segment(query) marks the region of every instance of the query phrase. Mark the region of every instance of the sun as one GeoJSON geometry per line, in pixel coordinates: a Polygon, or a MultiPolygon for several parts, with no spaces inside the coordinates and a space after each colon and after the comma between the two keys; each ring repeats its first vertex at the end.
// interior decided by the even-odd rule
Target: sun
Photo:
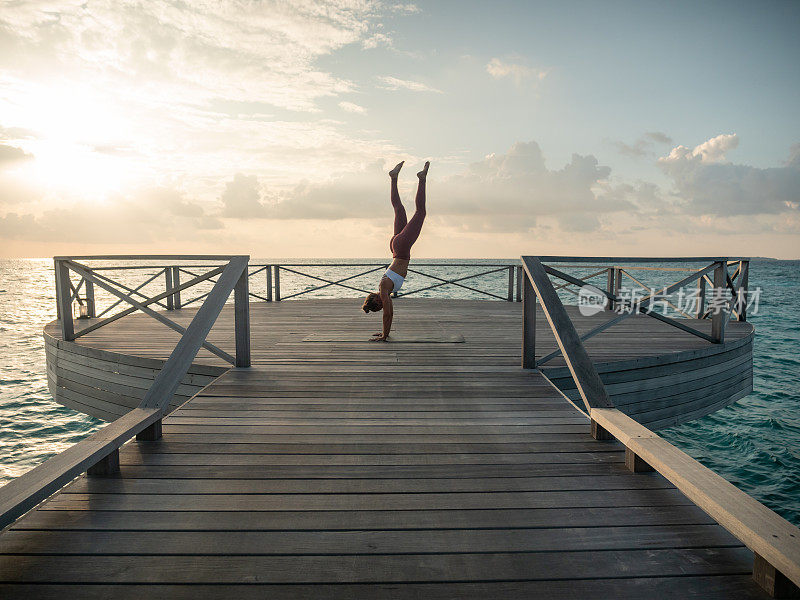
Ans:
{"type": "Polygon", "coordinates": [[[54,192],[64,192],[81,197],[86,200],[101,201],[106,199],[110,193],[122,191],[130,181],[131,175],[126,159],[118,156],[104,154],[93,147],[78,143],[65,142],[54,140],[43,140],[35,144],[34,159],[26,168],[28,177],[32,178],[36,183],[54,192]]]}
{"type": "Polygon", "coordinates": [[[107,100],[106,94],[93,92],[90,87],[70,86],[44,86],[28,94],[25,102],[17,105],[15,120],[36,133],[29,139],[23,140],[18,144],[33,158],[17,167],[18,176],[55,194],[66,194],[87,200],[102,201],[111,193],[121,191],[130,183],[136,170],[135,153],[126,141],[133,138],[129,120],[119,106],[107,100]]]}

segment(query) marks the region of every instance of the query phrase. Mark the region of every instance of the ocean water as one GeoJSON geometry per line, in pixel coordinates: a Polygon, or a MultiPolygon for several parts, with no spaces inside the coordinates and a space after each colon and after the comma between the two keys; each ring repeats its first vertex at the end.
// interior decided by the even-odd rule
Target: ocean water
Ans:
{"type": "MultiPolygon", "coordinates": [[[[747,314],[757,331],[754,352],[754,392],[730,406],[691,423],[661,431],[662,436],[792,522],[800,526],[800,317],[800,261],[752,260],[750,267],[750,289],[761,289],[757,314],[747,314]]],[[[47,387],[42,326],[56,317],[52,265],[49,259],[0,260],[0,484],[6,483],[103,426],[103,422],[54,403],[47,387]]],[[[506,269],[476,278],[463,280],[461,284],[505,298],[509,281],[506,269]]],[[[490,265],[508,261],[474,261],[463,267],[440,266],[423,270],[444,280],[480,272],[494,270],[490,265]]],[[[347,284],[360,291],[328,286],[310,294],[331,297],[357,295],[374,287],[377,272],[347,280],[347,284]]],[[[283,270],[281,276],[282,297],[317,287],[325,282],[283,270]]],[[[443,286],[425,290],[422,297],[490,298],[472,289],[443,286]]],[[[651,286],[663,285],[681,278],[681,273],[631,272],[651,286]]],[[[329,278],[333,261],[302,261],[294,259],[271,261],[279,264],[320,262],[327,266],[297,268],[316,277],[329,278]]],[[[112,275],[134,288],[159,271],[153,268],[112,275]]],[[[405,290],[437,285],[438,280],[410,274],[405,290]]],[[[266,281],[263,273],[251,278],[251,291],[264,296],[266,281]]],[[[355,266],[335,267],[341,279],[370,268],[355,266]]],[[[163,290],[164,278],[157,278],[141,289],[144,294],[163,290]]],[[[98,309],[109,305],[113,299],[97,291],[98,309]]],[[[200,286],[195,294],[183,293],[186,303],[209,288],[200,286]]],[[[574,296],[562,291],[563,300],[574,303],[574,296]]],[[[583,277],[592,270],[571,271],[583,277]]]]}

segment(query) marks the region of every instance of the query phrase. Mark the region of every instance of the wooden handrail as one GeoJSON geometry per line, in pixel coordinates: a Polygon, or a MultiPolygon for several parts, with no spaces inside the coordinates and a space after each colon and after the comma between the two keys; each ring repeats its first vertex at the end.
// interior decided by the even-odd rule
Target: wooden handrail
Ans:
{"type": "MultiPolygon", "coordinates": [[[[630,466],[637,458],[662,475],[699,507],[781,574],[800,587],[800,529],[787,521],[765,506],[639,423],[618,410],[611,408],[591,408],[589,417],[626,447],[626,463],[630,466]]],[[[755,572],[757,582],[759,573],[755,572]]]]}
{"type": "Polygon", "coordinates": [[[189,260],[205,260],[226,261],[231,259],[233,255],[85,255],[81,256],[55,256],[53,260],[114,260],[118,261],[123,260],[133,261],[148,260],[148,261],[155,260],[180,261],[189,260]]]}
{"type": "MultiPolygon", "coordinates": [[[[522,256],[522,262],[526,273],[523,312],[523,367],[534,367],[535,321],[535,293],[546,316],[590,417],[592,436],[599,440],[616,439],[626,447],[626,467],[635,472],[656,470],[700,508],[754,552],[753,579],[771,595],[796,594],[800,585],[800,529],[613,406],[606,393],[604,385],[590,359],[549,278],[548,273],[567,279],[576,279],[554,269],[543,266],[540,259],[555,257],[522,256]],[[606,405],[599,405],[598,401],[608,400],[606,405]]],[[[664,289],[676,289],[695,280],[704,281],[711,270],[715,272],[715,284],[734,286],[732,282],[725,282],[727,259],[697,259],[711,260],[713,264],[664,289]]],[[[749,263],[743,258],[738,271],[747,277],[749,263]]],[[[747,279],[740,279],[739,288],[746,289],[747,279]]],[[[723,317],[718,317],[717,326],[724,328],[723,317]]],[[[615,293],[608,291],[606,296],[616,301],[615,293]]],[[[593,257],[586,262],[601,260],[593,257]]]]}
{"type": "Polygon", "coordinates": [[[124,443],[160,419],[162,415],[162,408],[136,408],[93,434],[8,483],[0,489],[0,528],[3,528],[44,500],[73,479],[117,450],[124,443]]]}
{"type": "Polygon", "coordinates": [[[588,262],[639,263],[684,262],[700,262],[747,261],[752,260],[748,257],[605,257],[565,256],[537,256],[537,258],[543,262],[588,262]]]}
{"type": "MultiPolygon", "coordinates": [[[[183,333],[175,348],[148,390],[139,406],[93,434],[0,488],[0,529],[9,524],[85,471],[98,475],[107,475],[119,471],[119,447],[134,436],[153,441],[161,437],[161,420],[170,400],[188,371],[200,348],[206,345],[206,338],[231,293],[235,294],[235,337],[236,351],[235,366],[250,367],[249,303],[248,298],[248,256],[234,256],[227,259],[212,290],[183,333]]],[[[71,330],[72,318],[67,299],[71,299],[68,278],[69,268],[81,274],[87,282],[92,281],[100,287],[108,287],[103,278],[98,278],[85,266],[74,262],[71,258],[56,258],[57,296],[63,321],[68,322],[71,330]]],[[[125,296],[126,301],[141,309],[147,307],[125,296]]],[[[156,299],[175,293],[176,288],[170,288],[156,299]]]]}

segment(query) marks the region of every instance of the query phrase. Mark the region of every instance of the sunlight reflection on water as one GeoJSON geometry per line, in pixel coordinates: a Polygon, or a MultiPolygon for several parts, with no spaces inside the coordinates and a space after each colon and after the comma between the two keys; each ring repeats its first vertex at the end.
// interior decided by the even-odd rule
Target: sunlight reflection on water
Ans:
{"type": "Polygon", "coordinates": [[[102,425],[101,421],[66,408],[52,400],[47,384],[42,326],[55,318],[55,301],[51,260],[37,259],[0,260],[0,279],[3,283],[0,293],[0,354],[3,358],[0,368],[0,382],[2,389],[0,396],[0,484],[13,479],[49,457],[69,447],[102,425]]]}

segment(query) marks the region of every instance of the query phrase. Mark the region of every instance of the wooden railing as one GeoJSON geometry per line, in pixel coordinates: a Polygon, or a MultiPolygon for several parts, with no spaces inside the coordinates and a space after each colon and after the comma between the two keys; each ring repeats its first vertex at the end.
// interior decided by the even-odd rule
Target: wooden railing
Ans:
{"type": "MultiPolygon", "coordinates": [[[[264,278],[262,282],[252,285],[248,292],[251,298],[267,302],[283,301],[313,294],[322,290],[337,288],[353,295],[367,294],[376,291],[381,272],[390,266],[384,262],[331,263],[250,263],[247,276],[252,280],[259,276],[264,278]],[[311,286],[298,289],[286,285],[286,276],[311,282],[311,286]],[[356,283],[360,277],[376,273],[371,290],[356,283]],[[335,275],[342,270],[359,269],[358,272],[335,275]],[[308,272],[325,269],[331,273],[308,272]]],[[[506,301],[521,301],[522,267],[516,262],[482,264],[454,262],[414,263],[409,272],[430,282],[419,288],[406,287],[394,297],[412,296],[447,286],[474,293],[482,297],[506,301]],[[474,280],[492,275],[503,277],[502,283],[494,282],[494,292],[475,287],[474,280]],[[468,269],[472,272],[448,278],[434,271],[444,268],[468,269]]],[[[197,271],[214,266],[204,264],[180,265],[108,266],[95,267],[94,272],[140,269],[149,269],[151,274],[135,288],[124,286],[122,290],[130,296],[150,300],[141,290],[161,278],[166,290],[176,290],[171,294],[163,293],[155,302],[161,308],[168,310],[185,308],[203,300],[209,292],[198,294],[182,301],[181,292],[189,285],[180,283],[183,277],[192,277],[188,284],[197,283],[201,275],[211,283],[216,282],[215,275],[202,275],[197,271]]],[[[94,307],[94,283],[81,280],[73,289],[73,298],[87,317],[101,317],[116,305],[111,305],[99,313],[94,307]]]]}
{"type": "Polygon", "coordinates": [[[85,439],[0,488],[0,528],[4,527],[48,497],[84,471],[97,476],[106,476],[119,471],[119,447],[135,436],[139,440],[155,440],[161,438],[161,420],[166,408],[201,347],[207,348],[239,367],[250,367],[249,303],[247,269],[249,256],[88,256],[86,257],[55,257],[56,294],[63,340],[70,341],[135,311],[139,310],[183,334],[138,407],[85,439]],[[80,262],[96,260],[136,261],[169,260],[209,260],[225,262],[212,268],[209,272],[183,284],[174,283],[161,294],[140,300],[134,299],[134,291],[80,262]],[[212,289],[188,326],[184,328],[148,307],[213,276],[218,276],[212,289]],[[132,306],[76,332],[72,314],[72,303],[83,286],[87,295],[78,306],[94,305],[93,289],[95,285],[132,306]],[[205,341],[232,291],[234,293],[235,329],[235,358],[205,341]],[[71,272],[82,278],[76,286],[71,279],[71,272]]]}
{"type": "MultiPolygon", "coordinates": [[[[668,258],[538,256],[546,275],[552,275],[566,282],[553,287],[556,291],[563,290],[579,297],[580,293],[571,287],[583,288],[598,276],[605,280],[605,290],[600,283],[592,287],[606,298],[606,306],[619,314],[580,336],[582,343],[635,314],[643,314],[712,343],[724,343],[726,325],[732,317],[739,321],[746,321],[749,286],[749,258],[693,257],[668,258]],[[667,285],[649,286],[630,272],[635,271],[686,272],[691,274],[667,285]],[[688,314],[669,300],[670,295],[696,282],[697,288],[695,314],[688,314]],[[649,293],[641,298],[621,296],[625,279],[632,281],[649,293]],[[709,334],[686,323],[686,319],[711,319],[711,330],[709,334]],[[659,302],[670,305],[680,316],[676,318],[669,317],[654,309],[659,302]],[[644,266],[648,263],[670,263],[674,264],[709,263],[701,268],[691,267],[644,266]],[[562,269],[570,268],[597,269],[582,277],[571,276],[562,269]],[[612,263],[610,266],[597,263],[612,263]],[[705,284],[711,285],[708,292],[705,284]],[[552,267],[553,262],[560,268],[552,267]]],[[[560,346],[556,351],[536,359],[536,367],[544,364],[562,353],[560,346]]]]}
{"type": "MultiPolygon", "coordinates": [[[[583,344],[584,336],[579,336],[551,280],[550,274],[581,287],[587,283],[543,264],[545,260],[580,264],[610,261],[618,263],[629,261],[638,263],[682,260],[707,261],[713,263],[678,283],[685,285],[714,270],[714,282],[718,287],[736,290],[727,269],[728,265],[738,261],[737,274],[742,274],[746,291],[747,259],[655,259],[649,258],[621,259],[522,256],[525,278],[523,284],[523,312],[522,367],[530,369],[535,368],[535,326],[537,314],[537,302],[549,324],[575,383],[590,419],[592,436],[598,440],[616,440],[625,446],[626,467],[635,472],[657,471],[697,505],[754,552],[753,579],[773,597],[796,597],[800,590],[800,530],[768,508],[642,425],[615,408],[606,391],[603,383],[583,344]]],[[[610,289],[605,291],[607,297],[614,302],[622,301],[610,289]]],[[[744,319],[744,310],[737,317],[744,319]]]]}
{"type": "MultiPolygon", "coordinates": [[[[281,301],[309,294],[330,287],[337,287],[361,294],[366,294],[377,291],[378,275],[375,279],[375,286],[369,290],[351,283],[357,278],[384,270],[389,267],[389,263],[375,262],[373,263],[303,263],[262,265],[261,268],[271,269],[272,275],[267,277],[274,290],[274,295],[270,289],[267,299],[281,301]],[[308,279],[318,284],[313,287],[286,294],[281,291],[281,272],[308,279]],[[330,276],[326,277],[308,272],[308,268],[342,269],[340,268],[366,268],[357,273],[338,278],[330,276]]],[[[489,264],[473,264],[460,262],[446,263],[415,263],[407,272],[429,279],[433,283],[414,289],[405,288],[394,297],[406,297],[446,286],[451,286],[497,300],[514,301],[515,275],[519,270],[517,263],[489,264]],[[501,273],[508,273],[507,293],[502,295],[465,284],[478,278],[501,273]],[[456,277],[446,278],[431,272],[431,268],[449,268],[447,267],[470,268],[478,272],[456,277]]]]}
{"type": "MultiPolygon", "coordinates": [[[[248,292],[251,298],[267,302],[283,301],[313,294],[320,291],[336,288],[354,296],[376,291],[381,272],[390,266],[387,262],[317,263],[251,263],[248,267],[248,277],[252,280],[263,277],[262,281],[252,284],[248,292]],[[286,284],[286,277],[309,281],[312,285],[299,290],[286,284]],[[376,273],[371,290],[359,285],[358,278],[376,273]],[[335,275],[343,270],[361,269],[357,272],[335,275]],[[323,269],[332,273],[308,272],[323,269]]],[[[414,263],[409,272],[430,282],[419,288],[405,287],[396,297],[412,296],[447,286],[464,290],[489,299],[521,302],[522,268],[517,262],[500,262],[489,264],[454,262],[414,263]],[[502,282],[493,281],[494,291],[477,288],[474,280],[492,275],[502,277],[502,282]],[[444,268],[471,269],[469,273],[447,278],[435,270],[444,268]]],[[[153,303],[165,310],[181,309],[202,301],[209,292],[199,293],[187,299],[182,299],[181,292],[198,281],[198,277],[206,277],[206,282],[215,283],[215,276],[198,272],[214,266],[205,264],[151,265],[136,266],[99,266],[92,269],[95,274],[125,270],[148,270],[146,278],[134,287],[122,286],[120,290],[131,296],[145,301],[153,299],[141,291],[161,279],[165,290],[174,290],[171,294],[163,293],[153,303]],[[185,276],[192,278],[185,284],[180,283],[185,276]]],[[[102,317],[124,300],[119,300],[99,312],[95,307],[94,283],[81,280],[73,288],[72,298],[85,317],[102,317]]]]}

